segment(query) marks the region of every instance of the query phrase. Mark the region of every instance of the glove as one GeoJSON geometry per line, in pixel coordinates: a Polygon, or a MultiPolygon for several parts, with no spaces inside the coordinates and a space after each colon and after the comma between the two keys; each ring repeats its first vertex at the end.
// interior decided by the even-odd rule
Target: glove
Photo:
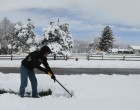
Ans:
{"type": "Polygon", "coordinates": [[[54,80],[55,83],[56,78],[54,74],[52,72],[48,72],[48,74],[52,77],[50,78],[54,80]]]}
{"type": "Polygon", "coordinates": [[[56,79],[56,78],[54,74],[52,74],[51,79],[55,80],[54,81],[55,83],[56,79]]]}

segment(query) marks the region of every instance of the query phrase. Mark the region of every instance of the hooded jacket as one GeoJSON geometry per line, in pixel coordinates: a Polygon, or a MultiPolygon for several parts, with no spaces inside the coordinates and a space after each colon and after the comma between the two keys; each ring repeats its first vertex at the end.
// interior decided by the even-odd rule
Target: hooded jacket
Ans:
{"type": "Polygon", "coordinates": [[[30,70],[33,70],[35,68],[39,69],[41,71],[45,71],[43,72],[48,73],[48,71],[52,73],[52,71],[48,63],[47,62],[47,58],[43,56],[47,53],[49,53],[47,54],[51,53],[51,51],[49,47],[48,46],[44,46],[40,49],[42,50],[31,52],[24,60],[23,58],[22,64],[23,66],[30,70]],[[43,64],[45,68],[44,68],[39,65],[43,64]]]}

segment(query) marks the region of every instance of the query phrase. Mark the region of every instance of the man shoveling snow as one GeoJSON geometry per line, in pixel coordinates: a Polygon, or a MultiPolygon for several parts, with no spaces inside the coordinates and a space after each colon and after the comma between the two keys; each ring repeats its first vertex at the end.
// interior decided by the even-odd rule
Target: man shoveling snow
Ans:
{"type": "Polygon", "coordinates": [[[38,98],[37,87],[37,80],[35,75],[34,68],[39,69],[41,71],[45,72],[47,74],[49,73],[51,77],[54,81],[55,83],[56,78],[54,74],[49,66],[47,62],[47,58],[46,58],[48,54],[52,53],[51,52],[50,48],[47,46],[43,46],[39,51],[35,51],[31,53],[24,59],[23,60],[21,64],[20,70],[21,76],[21,83],[20,87],[19,94],[20,97],[24,97],[25,91],[26,86],[27,88],[28,80],[28,76],[31,82],[32,90],[32,97],[34,98],[38,98]],[[43,64],[45,68],[44,68],[39,65],[43,64]]]}

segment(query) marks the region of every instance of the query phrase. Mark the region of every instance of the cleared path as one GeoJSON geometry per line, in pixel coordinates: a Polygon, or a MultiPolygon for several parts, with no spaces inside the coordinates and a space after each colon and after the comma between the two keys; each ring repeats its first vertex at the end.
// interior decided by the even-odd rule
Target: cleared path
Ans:
{"type": "MultiPolygon", "coordinates": [[[[110,75],[115,74],[127,75],[132,74],[140,74],[140,69],[135,68],[137,69],[120,68],[52,68],[52,69],[55,74],[59,74],[61,75],[65,74],[69,75],[74,74],[93,74],[91,75],[100,74],[106,74],[110,75]]],[[[5,73],[19,73],[20,71],[20,69],[15,67],[0,67],[0,72],[5,73]]],[[[35,69],[35,72],[39,74],[40,74],[44,73],[40,71],[35,69]]]]}

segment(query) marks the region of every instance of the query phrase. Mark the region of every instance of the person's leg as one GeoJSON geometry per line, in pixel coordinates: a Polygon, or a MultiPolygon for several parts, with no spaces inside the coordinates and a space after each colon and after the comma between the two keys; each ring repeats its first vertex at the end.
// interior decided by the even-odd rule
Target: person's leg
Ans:
{"type": "Polygon", "coordinates": [[[28,69],[27,69],[22,65],[21,64],[20,71],[21,85],[20,86],[19,95],[22,97],[24,97],[25,91],[26,86],[27,88],[28,80],[28,69]]]}
{"type": "Polygon", "coordinates": [[[37,97],[38,96],[37,89],[37,78],[36,78],[34,70],[31,70],[29,74],[29,78],[31,82],[32,90],[32,97],[37,97]]]}

